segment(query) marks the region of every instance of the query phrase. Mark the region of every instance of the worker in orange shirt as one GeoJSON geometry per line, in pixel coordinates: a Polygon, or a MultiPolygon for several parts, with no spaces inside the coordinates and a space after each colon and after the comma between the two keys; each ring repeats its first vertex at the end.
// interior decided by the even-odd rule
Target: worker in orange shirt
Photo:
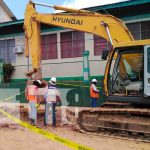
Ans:
{"type": "Polygon", "coordinates": [[[90,95],[92,102],[92,107],[96,107],[97,105],[97,101],[99,97],[99,91],[96,86],[97,84],[97,80],[96,79],[92,79],[90,89],[90,95]]]}
{"type": "Polygon", "coordinates": [[[26,97],[29,103],[29,118],[32,125],[36,125],[37,119],[37,112],[38,96],[38,89],[41,85],[41,81],[39,80],[33,80],[33,84],[29,84],[26,88],[26,97]]]}

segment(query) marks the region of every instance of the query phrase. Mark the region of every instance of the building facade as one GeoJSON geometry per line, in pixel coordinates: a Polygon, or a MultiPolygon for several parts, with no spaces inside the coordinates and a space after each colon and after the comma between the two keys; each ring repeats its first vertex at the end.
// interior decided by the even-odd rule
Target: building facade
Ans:
{"type": "MultiPolygon", "coordinates": [[[[83,51],[89,51],[89,62],[90,78],[95,77],[101,79],[104,73],[106,61],[102,60],[101,57],[102,50],[111,48],[109,42],[102,38],[92,34],[61,28],[41,24],[41,34],[42,42],[41,40],[42,54],[42,72],[44,78],[49,78],[55,76],[61,80],[83,80],[83,51]]],[[[150,10],[149,12],[150,4],[150,0],[132,0],[134,1],[129,1],[106,5],[87,8],[88,10],[95,11],[101,13],[107,13],[121,19],[125,22],[135,39],[150,39],[150,10]]],[[[28,69],[28,62],[27,58],[25,58],[23,49],[25,45],[24,41],[23,20],[18,20],[14,21],[6,22],[0,24],[0,57],[5,63],[11,62],[15,67],[15,71],[12,77],[12,81],[18,81],[22,80],[26,78],[24,74],[28,69]],[[16,47],[17,51],[14,51],[16,47]]],[[[32,69],[31,60],[29,62],[30,69],[32,69]]]]}

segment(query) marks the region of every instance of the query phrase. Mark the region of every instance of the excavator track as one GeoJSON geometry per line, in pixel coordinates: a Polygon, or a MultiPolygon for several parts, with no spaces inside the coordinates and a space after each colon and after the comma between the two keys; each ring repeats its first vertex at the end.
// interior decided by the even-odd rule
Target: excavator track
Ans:
{"type": "Polygon", "coordinates": [[[108,104],[101,107],[88,110],[83,110],[79,112],[78,125],[79,123],[80,128],[87,132],[101,133],[105,134],[118,136],[130,138],[139,139],[150,142],[150,109],[148,108],[134,108],[129,105],[122,105],[110,104],[114,107],[109,107],[109,104],[108,104]]]}

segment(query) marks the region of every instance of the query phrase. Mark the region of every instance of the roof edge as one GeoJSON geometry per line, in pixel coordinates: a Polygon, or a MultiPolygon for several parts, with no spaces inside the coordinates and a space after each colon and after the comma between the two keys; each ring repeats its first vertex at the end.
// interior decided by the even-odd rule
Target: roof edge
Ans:
{"type": "Polygon", "coordinates": [[[92,11],[97,11],[101,9],[99,8],[104,9],[110,9],[114,8],[121,7],[129,6],[142,4],[146,3],[150,3],[150,0],[125,0],[127,1],[112,3],[114,4],[108,4],[104,5],[96,6],[86,8],[84,8],[89,10],[92,11]]]}
{"type": "Polygon", "coordinates": [[[13,21],[14,19],[14,21],[18,19],[16,17],[6,4],[3,0],[0,1],[0,2],[4,8],[5,8],[7,13],[8,13],[8,16],[9,14],[13,21]]]}

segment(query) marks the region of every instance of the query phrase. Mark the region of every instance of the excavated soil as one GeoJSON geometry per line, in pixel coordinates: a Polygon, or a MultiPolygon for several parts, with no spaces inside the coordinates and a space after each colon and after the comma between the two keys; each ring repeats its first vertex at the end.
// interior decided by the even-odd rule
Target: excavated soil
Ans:
{"type": "MultiPolygon", "coordinates": [[[[114,150],[118,149],[125,150],[150,150],[150,143],[146,143],[133,140],[126,140],[117,138],[107,137],[100,135],[98,136],[90,134],[91,135],[84,133],[84,134],[79,132],[72,124],[64,125],[62,124],[61,119],[60,112],[58,109],[56,113],[57,115],[57,126],[58,127],[54,128],[50,125],[46,127],[43,125],[44,119],[44,111],[40,110],[38,114],[38,121],[37,126],[43,129],[62,137],[69,139],[78,143],[92,148],[95,150],[114,150]]],[[[62,144],[55,141],[50,140],[41,135],[40,135],[22,127],[21,126],[14,123],[4,116],[4,115],[0,114],[0,150],[28,150],[50,150],[48,149],[57,150],[67,150],[71,149],[67,147],[62,144]]],[[[27,109],[23,107],[19,107],[21,120],[28,122],[28,111],[27,109]]],[[[6,107],[1,108],[13,115],[18,115],[16,111],[6,107]]],[[[68,110],[67,115],[73,115],[75,114],[69,112],[68,110]]],[[[70,118],[72,117],[68,117],[68,119],[70,118]]],[[[72,121],[76,121],[74,120],[72,119],[72,121]]]]}

